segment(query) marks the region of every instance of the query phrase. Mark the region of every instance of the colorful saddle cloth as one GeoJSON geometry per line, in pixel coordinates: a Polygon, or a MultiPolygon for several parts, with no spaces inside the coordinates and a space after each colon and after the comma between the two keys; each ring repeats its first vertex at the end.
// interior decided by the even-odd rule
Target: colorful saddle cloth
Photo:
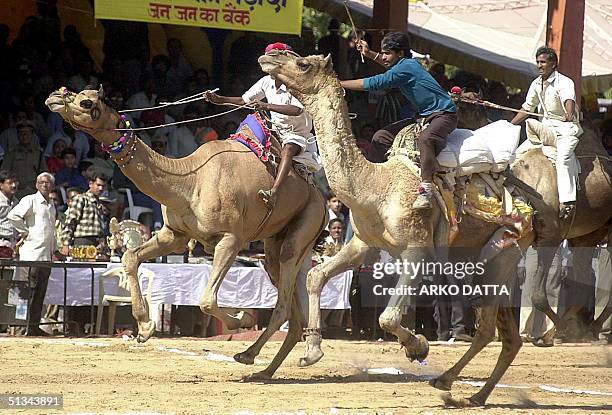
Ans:
{"type": "Polygon", "coordinates": [[[257,155],[263,162],[267,162],[270,157],[271,133],[258,113],[254,113],[248,115],[245,119],[239,126],[236,132],[229,137],[228,140],[235,140],[243,144],[257,155]]]}

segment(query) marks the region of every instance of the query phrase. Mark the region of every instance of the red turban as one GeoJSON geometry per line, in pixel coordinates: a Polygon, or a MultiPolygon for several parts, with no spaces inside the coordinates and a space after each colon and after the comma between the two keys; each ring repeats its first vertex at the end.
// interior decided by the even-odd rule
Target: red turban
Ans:
{"type": "Polygon", "coordinates": [[[292,47],[284,43],[278,42],[274,42],[276,43],[269,44],[265,49],[265,53],[268,53],[274,50],[285,51],[285,50],[292,51],[292,47]]]}

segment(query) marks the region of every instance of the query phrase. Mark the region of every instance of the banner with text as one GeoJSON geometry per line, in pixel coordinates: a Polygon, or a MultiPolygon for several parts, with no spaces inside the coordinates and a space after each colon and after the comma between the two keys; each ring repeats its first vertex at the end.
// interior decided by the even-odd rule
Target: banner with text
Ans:
{"type": "Polygon", "coordinates": [[[235,30],[293,34],[299,35],[301,31],[303,4],[303,0],[128,0],[95,0],[95,15],[96,19],[122,20],[207,27],[235,30]]]}

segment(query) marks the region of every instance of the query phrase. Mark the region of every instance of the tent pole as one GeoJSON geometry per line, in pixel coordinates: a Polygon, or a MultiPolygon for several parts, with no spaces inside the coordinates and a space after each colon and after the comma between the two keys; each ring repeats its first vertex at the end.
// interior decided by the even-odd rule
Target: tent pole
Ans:
{"type": "Polygon", "coordinates": [[[567,0],[548,0],[547,21],[547,45],[557,51],[559,55],[559,71],[573,80],[575,85],[577,100],[577,105],[580,106],[580,101],[582,86],[582,66],[585,11],[585,1],[567,0]]]}

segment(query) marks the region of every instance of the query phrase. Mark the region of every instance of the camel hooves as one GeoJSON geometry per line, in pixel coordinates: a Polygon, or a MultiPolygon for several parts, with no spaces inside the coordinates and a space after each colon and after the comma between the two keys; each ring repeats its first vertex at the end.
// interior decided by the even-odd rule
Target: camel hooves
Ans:
{"type": "Polygon", "coordinates": [[[244,382],[256,382],[267,381],[271,379],[271,375],[270,375],[264,371],[260,371],[246,376],[242,378],[243,383],[244,382]]]}
{"type": "Polygon", "coordinates": [[[247,365],[253,365],[254,363],[254,357],[243,352],[241,353],[237,353],[237,354],[233,356],[234,360],[240,363],[247,365]]]}
{"type": "Polygon", "coordinates": [[[464,398],[455,398],[449,393],[442,393],[441,397],[445,405],[445,406],[458,408],[479,407],[485,406],[484,404],[473,400],[473,397],[468,399],[464,398]]]}
{"type": "Polygon", "coordinates": [[[444,379],[440,377],[439,377],[429,381],[430,386],[434,387],[434,388],[445,391],[450,391],[451,389],[451,383],[444,379]]]}
{"type": "Polygon", "coordinates": [[[154,333],[155,331],[155,322],[151,320],[148,322],[139,324],[139,330],[137,338],[137,342],[142,343],[146,342],[154,333]]]}
{"type": "Polygon", "coordinates": [[[321,359],[324,355],[324,354],[320,349],[316,351],[313,350],[308,352],[306,356],[299,359],[298,366],[301,367],[307,367],[315,364],[321,360],[321,359]]]}
{"type": "Polygon", "coordinates": [[[429,344],[427,340],[423,335],[420,334],[416,336],[418,340],[418,347],[414,350],[410,350],[406,349],[406,356],[412,361],[416,360],[420,362],[424,361],[428,355],[429,351],[429,344]]]}

